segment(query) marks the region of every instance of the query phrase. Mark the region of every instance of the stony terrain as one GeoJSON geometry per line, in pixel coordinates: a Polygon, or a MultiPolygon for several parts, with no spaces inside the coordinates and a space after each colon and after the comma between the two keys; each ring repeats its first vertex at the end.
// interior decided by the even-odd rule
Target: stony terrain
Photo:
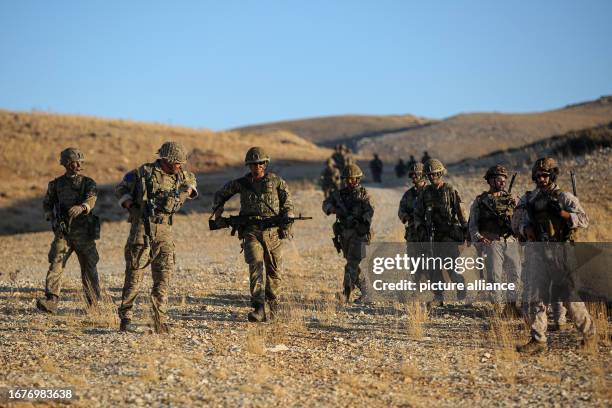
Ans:
{"type": "MultiPolygon", "coordinates": [[[[524,357],[514,353],[514,345],[529,338],[520,320],[502,320],[490,316],[489,305],[451,303],[426,315],[417,305],[377,304],[372,306],[340,305],[335,298],[341,284],[343,262],[330,243],[331,220],[320,213],[322,194],[306,185],[293,185],[297,212],[315,217],[294,227],[295,238],[285,244],[285,284],[288,292],[280,321],[258,325],[247,323],[248,275],[237,240],[227,230],[210,232],[207,228],[208,195],[193,204],[197,209],[175,220],[177,263],[170,304],[173,325],[171,335],[150,334],[147,295],[151,287],[148,273],[137,308],[140,333],[118,334],[116,312],[123,280],[123,247],[128,229],[127,222],[113,221],[103,224],[99,269],[107,300],[100,311],[84,311],[76,260],[71,259],[66,271],[64,296],[59,315],[51,316],[35,312],[34,299],[43,294],[47,250],[53,235],[48,231],[5,236],[0,241],[3,262],[0,266],[0,387],[73,387],[78,397],[73,406],[185,406],[189,405],[238,406],[458,406],[608,406],[612,403],[610,325],[604,309],[594,309],[600,335],[597,350],[577,351],[577,334],[572,330],[550,335],[550,351],[538,357],[524,357]]],[[[403,233],[395,211],[404,188],[392,184],[368,188],[375,199],[375,241],[400,241],[403,233]]],[[[470,179],[455,177],[450,180],[468,198],[484,188],[476,175],[470,179]]]]}

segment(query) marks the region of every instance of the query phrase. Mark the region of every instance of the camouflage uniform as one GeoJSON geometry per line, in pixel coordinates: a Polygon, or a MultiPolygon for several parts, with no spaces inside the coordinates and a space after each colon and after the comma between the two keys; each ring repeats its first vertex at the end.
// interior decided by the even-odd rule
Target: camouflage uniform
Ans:
{"type": "MultiPolygon", "coordinates": [[[[281,275],[282,259],[282,246],[281,239],[288,236],[290,232],[276,228],[263,229],[257,225],[251,225],[239,232],[246,262],[249,266],[250,293],[252,306],[256,309],[262,307],[268,302],[273,313],[282,293],[282,279],[281,275]]],[[[250,173],[238,179],[233,180],[225,184],[214,196],[213,212],[222,211],[224,203],[236,194],[240,194],[240,215],[249,216],[268,217],[279,215],[293,216],[293,206],[290,193],[286,182],[278,175],[268,171],[261,180],[254,181],[250,173]]]]}
{"type": "MultiPolygon", "coordinates": [[[[471,207],[468,227],[472,242],[475,242],[479,250],[479,254],[484,257],[487,274],[487,281],[495,283],[504,282],[504,275],[507,275],[507,281],[518,285],[520,281],[520,257],[518,249],[518,242],[513,233],[510,221],[516,204],[515,199],[507,192],[502,190],[494,194],[490,191],[486,191],[476,197],[471,207]],[[477,243],[484,238],[490,240],[490,244],[477,243]]],[[[497,303],[510,302],[516,298],[516,294],[508,290],[505,295],[501,292],[492,294],[492,301],[497,303]]],[[[507,171],[502,166],[495,166],[488,170],[485,176],[486,180],[499,175],[507,178],[507,171]]]]}
{"type": "Polygon", "coordinates": [[[347,159],[349,155],[344,149],[342,145],[336,145],[335,150],[331,157],[339,171],[342,172],[347,164],[347,159]]]}
{"type": "MultiPolygon", "coordinates": [[[[196,180],[194,174],[181,170],[176,174],[168,174],[161,168],[161,158],[153,163],[147,163],[127,173],[116,188],[115,193],[121,207],[128,200],[134,202],[129,209],[130,232],[125,247],[126,270],[121,305],[118,312],[122,321],[131,319],[133,314],[133,305],[138,295],[145,268],[151,264],[153,284],[151,295],[152,313],[156,327],[162,327],[167,319],[167,310],[169,282],[175,268],[175,247],[172,230],[173,216],[188,199],[197,197],[196,180]],[[150,227],[150,236],[146,233],[148,223],[150,227]],[[147,207],[154,210],[147,216],[147,207]],[[188,194],[187,189],[193,190],[188,194]],[[145,196],[149,204],[145,203],[145,196]]],[[[174,142],[167,142],[163,147],[174,142]]]]}
{"type": "MultiPolygon", "coordinates": [[[[405,224],[405,231],[404,238],[407,244],[407,253],[412,256],[419,256],[422,252],[421,238],[417,231],[414,219],[414,212],[417,200],[419,195],[425,187],[425,182],[423,184],[409,188],[403,195],[400,202],[398,212],[398,217],[403,224],[405,224]]],[[[415,281],[420,282],[425,276],[422,269],[418,269],[415,275],[415,281]]]]}
{"type": "MultiPolygon", "coordinates": [[[[354,187],[348,186],[334,192],[323,203],[322,209],[326,215],[335,212],[337,217],[334,227],[334,235],[339,238],[343,255],[347,262],[345,266],[343,286],[345,298],[348,302],[351,293],[355,286],[359,288],[362,293],[362,297],[366,296],[367,292],[363,274],[361,273],[360,262],[365,256],[365,245],[370,241],[370,228],[374,212],[369,195],[364,187],[358,184],[354,187]]],[[[351,165],[344,170],[354,168],[358,169],[357,165],[351,165]]]]}
{"type": "Polygon", "coordinates": [[[55,236],[50,249],[48,257],[50,264],[46,279],[46,296],[48,300],[59,298],[61,291],[61,280],[65,263],[73,251],[76,253],[81,269],[81,278],[87,302],[92,305],[99,300],[100,292],[97,264],[99,259],[95,241],[99,226],[97,218],[92,213],[97,197],[97,187],[93,179],[79,175],[72,177],[63,175],[50,182],[43,203],[43,209],[48,218],[54,217],[54,232],[55,236]],[[81,205],[87,209],[74,219],[69,219],[67,212],[71,207],[81,205]],[[60,231],[59,224],[63,220],[68,228],[67,234],[60,231]]]}
{"type": "MultiPolygon", "coordinates": [[[[448,257],[457,258],[460,254],[459,245],[464,242],[464,232],[467,226],[461,206],[461,199],[457,190],[448,183],[444,182],[440,187],[431,184],[426,186],[420,193],[417,199],[414,214],[414,220],[418,235],[421,241],[430,241],[427,231],[433,225],[434,233],[433,241],[437,243],[457,243],[456,245],[446,244],[440,246],[441,252],[434,255],[444,258],[448,257]]],[[[464,276],[453,271],[448,271],[452,283],[465,283],[464,276]]],[[[431,273],[433,282],[444,281],[442,270],[433,270],[431,273]]],[[[443,301],[443,291],[436,290],[434,294],[436,301],[443,301]]],[[[457,290],[457,296],[460,301],[465,298],[466,292],[457,290]]],[[[442,166],[437,160],[433,159],[428,162],[429,164],[434,160],[442,166]]]]}
{"type": "MultiPolygon", "coordinates": [[[[543,251],[541,246],[527,245],[526,250],[527,273],[526,282],[531,302],[529,306],[529,319],[532,339],[540,343],[546,343],[547,319],[545,300],[548,300],[548,294],[552,287],[563,293],[563,304],[570,312],[577,328],[586,338],[592,338],[595,332],[595,327],[583,301],[571,301],[576,297],[574,277],[576,267],[573,246],[560,244],[551,246],[543,251]]],[[[531,192],[527,192],[521,199],[519,205],[528,209],[521,230],[523,234],[526,227],[535,227],[538,232],[537,240],[541,242],[556,242],[561,243],[573,240],[572,236],[576,229],[588,227],[588,218],[577,197],[570,193],[561,191],[555,184],[545,191],[538,188],[531,192]],[[558,203],[560,209],[569,212],[571,218],[567,221],[551,211],[551,202],[558,203]]],[[[559,322],[563,318],[555,315],[555,320],[559,322]]],[[[564,313],[557,308],[557,313],[564,313]]]]}
{"type": "Polygon", "coordinates": [[[329,159],[326,167],[323,171],[320,178],[320,184],[322,189],[324,193],[325,198],[329,197],[331,192],[339,189],[341,184],[341,179],[340,172],[334,164],[333,159],[329,159]]]}

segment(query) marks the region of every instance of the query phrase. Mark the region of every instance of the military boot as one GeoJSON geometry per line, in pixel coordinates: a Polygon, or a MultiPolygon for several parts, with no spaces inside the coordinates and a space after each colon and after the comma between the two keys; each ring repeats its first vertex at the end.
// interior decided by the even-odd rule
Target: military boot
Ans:
{"type": "Polygon", "coordinates": [[[133,331],[133,327],[131,323],[131,319],[127,318],[121,318],[119,331],[122,332],[124,332],[133,331]]]}
{"type": "Polygon", "coordinates": [[[595,335],[586,336],[586,334],[581,340],[578,347],[578,350],[587,351],[597,351],[597,339],[595,335]]]}
{"type": "Polygon", "coordinates": [[[552,324],[548,329],[553,332],[563,331],[567,330],[570,326],[568,323],[564,322],[556,322],[552,324]]]}
{"type": "Polygon", "coordinates": [[[248,321],[251,322],[262,322],[266,321],[265,306],[266,305],[262,304],[259,303],[254,305],[254,310],[248,313],[248,321]]]}
{"type": "Polygon", "coordinates": [[[531,338],[529,342],[523,345],[516,346],[516,350],[521,353],[529,354],[533,355],[541,352],[546,350],[547,346],[545,342],[540,342],[532,338],[531,338]]]}
{"type": "Polygon", "coordinates": [[[345,287],[343,291],[343,295],[344,299],[343,299],[345,303],[349,303],[350,301],[351,292],[351,288],[349,287],[345,287]]]}
{"type": "Polygon", "coordinates": [[[156,334],[170,334],[170,328],[168,324],[166,323],[158,323],[154,324],[154,330],[156,334]]]}
{"type": "Polygon", "coordinates": [[[45,299],[38,299],[36,305],[38,310],[51,314],[56,314],[58,306],[58,302],[59,300],[58,296],[48,294],[45,299]]]}
{"type": "Polygon", "coordinates": [[[279,302],[275,300],[274,301],[270,301],[268,302],[269,310],[269,315],[268,319],[271,321],[275,321],[278,316],[279,306],[279,302]]]}

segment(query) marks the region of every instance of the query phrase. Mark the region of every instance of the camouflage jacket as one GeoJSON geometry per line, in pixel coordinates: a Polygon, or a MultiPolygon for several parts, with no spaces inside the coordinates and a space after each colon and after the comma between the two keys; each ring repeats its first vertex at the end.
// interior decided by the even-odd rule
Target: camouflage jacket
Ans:
{"type": "Polygon", "coordinates": [[[340,172],[335,166],[331,167],[327,166],[323,171],[320,177],[320,184],[322,189],[327,190],[335,190],[339,188],[341,184],[341,177],[340,172]]]}
{"type": "Polygon", "coordinates": [[[333,208],[335,209],[338,222],[343,229],[355,229],[359,231],[362,236],[369,232],[374,212],[374,208],[369,195],[364,187],[359,185],[359,186],[352,188],[348,186],[333,192],[328,198],[324,200],[322,208],[326,214],[330,214],[333,208]]]}
{"type": "Polygon", "coordinates": [[[477,242],[484,237],[490,240],[500,240],[501,237],[508,238],[514,235],[511,224],[511,220],[516,203],[514,198],[503,190],[499,196],[493,196],[490,192],[486,191],[476,197],[471,206],[468,227],[472,242],[477,242]]]}
{"type": "Polygon", "coordinates": [[[458,192],[448,183],[444,182],[440,188],[433,185],[427,185],[419,194],[417,199],[414,213],[415,227],[419,230],[423,240],[427,240],[425,231],[431,226],[428,223],[432,224],[435,230],[435,240],[439,241],[443,241],[450,237],[456,241],[461,241],[459,235],[464,235],[461,231],[467,227],[467,223],[461,207],[461,199],[458,192]]]}
{"type": "Polygon", "coordinates": [[[134,204],[130,211],[130,221],[135,222],[139,220],[145,207],[143,203],[145,195],[151,200],[156,217],[159,217],[158,223],[171,222],[171,216],[179,210],[186,200],[194,198],[198,196],[196,179],[193,173],[182,170],[176,175],[168,174],[163,171],[159,160],[153,163],[147,163],[125,174],[123,180],[116,186],[115,194],[121,207],[126,200],[132,200],[134,204]],[[190,187],[192,190],[191,194],[185,193],[190,187]]]}
{"type": "Polygon", "coordinates": [[[573,240],[573,233],[579,228],[587,228],[589,224],[587,215],[578,198],[569,192],[562,192],[557,185],[553,185],[551,189],[546,191],[539,189],[526,193],[521,199],[517,207],[522,207],[526,208],[522,221],[519,226],[520,233],[524,236],[524,230],[527,226],[531,226],[535,228],[538,241],[552,241],[563,242],[573,240]],[[570,215],[569,220],[565,220],[558,215],[558,210],[566,210],[570,215]]]}
{"type": "Polygon", "coordinates": [[[80,228],[86,226],[86,216],[90,214],[96,203],[98,193],[95,181],[89,177],[78,175],[71,178],[63,175],[49,182],[43,204],[43,209],[47,218],[58,217],[58,216],[68,222],[68,211],[72,206],[79,205],[85,206],[88,209],[71,221],[71,229],[80,228]]]}
{"type": "Polygon", "coordinates": [[[425,188],[426,184],[422,184],[424,185],[418,187],[414,186],[407,190],[403,195],[400,202],[398,212],[398,216],[400,220],[405,224],[406,229],[411,231],[415,229],[414,216],[414,212],[416,205],[416,201],[421,191],[425,188]]]}
{"type": "Polygon", "coordinates": [[[293,206],[290,193],[286,182],[279,176],[273,173],[266,173],[262,179],[254,182],[249,172],[244,176],[226,183],[223,187],[214,194],[213,211],[222,210],[226,201],[236,194],[240,194],[240,215],[268,217],[276,215],[280,215],[293,216],[293,206]]]}

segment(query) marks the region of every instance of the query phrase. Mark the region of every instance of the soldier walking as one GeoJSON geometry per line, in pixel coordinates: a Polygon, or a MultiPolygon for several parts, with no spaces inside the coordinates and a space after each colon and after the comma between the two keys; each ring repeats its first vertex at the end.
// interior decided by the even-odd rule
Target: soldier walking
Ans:
{"type": "MultiPolygon", "coordinates": [[[[242,242],[245,260],[249,267],[249,279],[252,311],[247,315],[249,322],[262,322],[267,320],[265,305],[267,301],[271,320],[276,317],[282,290],[281,284],[282,250],[281,239],[291,238],[290,223],[280,227],[267,228],[254,222],[238,230],[238,235],[242,242]]],[[[271,217],[280,216],[288,218],[293,216],[293,206],[287,183],[279,176],[266,170],[271,158],[259,147],[253,147],[248,150],[244,161],[250,172],[244,176],[226,183],[214,196],[213,211],[215,220],[219,220],[223,212],[225,202],[236,194],[240,194],[240,215],[264,219],[271,217]]]]}
{"type": "Polygon", "coordinates": [[[151,295],[152,315],[155,333],[169,333],[167,310],[169,283],[175,267],[175,247],[172,228],[174,215],[187,200],[198,196],[195,175],[182,169],[187,160],[185,148],[177,142],[165,142],[158,151],[159,159],[152,163],[147,163],[127,173],[115,191],[120,206],[128,210],[131,227],[125,247],[126,270],[121,303],[118,313],[121,320],[120,331],[131,331],[132,311],[147,265],[151,265],[153,284],[151,295]]]}
{"type": "Polygon", "coordinates": [[[365,245],[369,243],[370,237],[370,230],[374,209],[371,203],[370,198],[365,188],[359,184],[364,174],[356,164],[351,164],[345,167],[342,176],[345,182],[345,187],[332,193],[323,203],[322,210],[327,215],[336,214],[336,221],[333,228],[334,232],[334,243],[337,250],[341,251],[346,261],[344,273],[343,290],[344,300],[349,303],[351,294],[356,286],[361,290],[361,297],[355,301],[367,301],[367,291],[364,278],[360,266],[360,262],[365,256],[365,245]]]}
{"type": "Polygon", "coordinates": [[[527,286],[529,293],[529,322],[531,326],[531,338],[528,343],[517,347],[517,351],[528,354],[534,354],[546,349],[547,313],[546,303],[550,300],[550,291],[553,286],[573,318],[576,328],[583,334],[582,346],[587,347],[595,343],[595,327],[583,301],[575,301],[578,297],[575,286],[575,275],[576,269],[574,248],[571,244],[578,228],[588,228],[588,218],[577,197],[571,193],[562,191],[555,182],[559,172],[558,164],[554,159],[546,157],[537,160],[532,169],[532,179],[536,185],[536,189],[523,195],[519,204],[527,209],[526,215],[520,229],[529,242],[526,246],[525,253],[526,261],[525,270],[527,286]],[[544,246],[537,242],[553,243],[544,246]]]}
{"type": "Polygon", "coordinates": [[[407,169],[406,165],[402,159],[400,158],[394,169],[396,174],[397,179],[398,178],[402,178],[406,173],[407,169]]]}
{"type": "Polygon", "coordinates": [[[374,183],[375,182],[380,183],[382,182],[381,177],[383,170],[383,163],[380,159],[378,155],[379,154],[374,154],[374,158],[369,163],[373,178],[374,183]]]}
{"type": "MultiPolygon", "coordinates": [[[[461,199],[457,190],[443,179],[447,171],[442,163],[436,159],[431,159],[423,166],[430,183],[421,191],[416,203],[414,214],[415,224],[421,241],[429,241],[432,245],[437,242],[438,250],[430,255],[442,258],[450,257],[455,259],[460,255],[459,247],[465,240],[465,235],[467,231],[467,224],[461,206],[461,199]]],[[[447,271],[452,282],[465,284],[464,275],[451,271],[447,271]]],[[[442,268],[431,271],[433,282],[444,282],[442,268]]],[[[435,290],[434,295],[434,301],[443,306],[444,295],[442,290],[435,290]]],[[[465,289],[461,290],[457,289],[457,300],[463,300],[466,295],[465,289]]]]}
{"type": "MultiPolygon", "coordinates": [[[[424,164],[414,162],[408,170],[408,175],[412,180],[413,186],[406,191],[403,195],[400,202],[398,212],[398,216],[400,220],[405,226],[405,232],[404,237],[407,244],[407,251],[413,255],[419,256],[421,252],[419,243],[422,237],[419,236],[415,223],[414,214],[417,199],[427,184],[427,180],[424,174],[424,164]]],[[[424,270],[420,269],[415,274],[415,281],[420,282],[424,270]]]]}
{"type": "Polygon", "coordinates": [[[65,167],[65,174],[49,182],[46,195],[43,202],[43,208],[47,221],[52,221],[54,236],[48,256],[50,264],[46,279],[45,298],[37,300],[37,308],[42,311],[53,314],[57,312],[62,283],[62,276],[65,265],[72,252],[76,253],[81,269],[81,277],[86,300],[89,306],[94,306],[100,301],[100,291],[97,265],[99,258],[96,246],[95,240],[99,238],[100,228],[99,219],[92,213],[97,197],[97,188],[94,180],[82,175],[84,156],[77,148],[67,148],[60,153],[60,164],[65,167]]]}
{"type": "Polygon", "coordinates": [[[346,164],[346,160],[347,154],[346,156],[343,146],[344,145],[338,144],[335,146],[335,150],[331,157],[339,171],[342,172],[346,164]]]}
{"type": "Polygon", "coordinates": [[[324,198],[328,198],[331,192],[339,189],[341,184],[341,176],[340,172],[336,166],[333,159],[329,158],[327,161],[326,166],[322,173],[320,177],[320,185],[322,189],[324,194],[324,198]]]}
{"type": "MultiPolygon", "coordinates": [[[[506,275],[508,282],[520,283],[520,257],[518,249],[518,242],[512,230],[511,219],[517,202],[505,188],[508,175],[506,168],[498,164],[488,169],[484,177],[490,189],[477,196],[470,209],[469,230],[472,242],[475,242],[480,254],[484,259],[488,282],[497,283],[503,282],[506,275]]],[[[507,291],[505,295],[501,292],[491,293],[491,300],[497,305],[505,304],[502,314],[509,316],[519,314],[516,304],[516,292],[507,291]]]]}

